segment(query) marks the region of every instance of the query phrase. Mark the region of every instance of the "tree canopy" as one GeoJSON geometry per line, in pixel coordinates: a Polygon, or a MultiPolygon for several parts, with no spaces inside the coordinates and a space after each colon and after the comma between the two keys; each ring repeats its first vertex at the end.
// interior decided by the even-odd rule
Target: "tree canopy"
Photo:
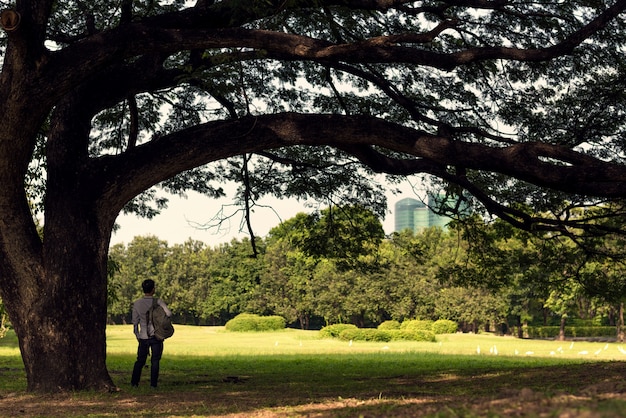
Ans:
{"type": "MultiPolygon", "coordinates": [[[[213,247],[192,240],[171,246],[153,236],[137,237],[126,247],[119,243],[112,247],[110,255],[119,268],[110,281],[113,297],[107,308],[112,322],[130,321],[129,307],[140,292],[134,284],[146,278],[158,278],[163,298],[169,301],[178,321],[185,323],[221,325],[241,313],[282,316],[289,325],[307,328],[339,323],[351,323],[363,327],[375,327],[388,320],[399,322],[414,320],[453,320],[463,332],[485,330],[529,336],[558,336],[557,329],[564,334],[584,336],[614,335],[622,329],[624,289],[615,286],[623,274],[616,264],[599,266],[597,260],[585,260],[578,248],[565,239],[547,240],[513,228],[501,221],[478,225],[473,235],[451,228],[432,227],[415,232],[407,229],[381,241],[374,234],[359,245],[350,239],[336,240],[330,250],[322,253],[312,244],[318,237],[309,231],[327,230],[328,221],[338,222],[339,235],[351,235],[345,228],[346,220],[325,210],[322,216],[299,214],[273,229],[268,237],[259,239],[259,257],[250,257],[248,238],[213,247]],[[608,326],[600,330],[573,330],[572,326],[588,326],[592,324],[608,326]],[[598,293],[594,287],[594,278],[604,280],[606,292],[598,293]]],[[[362,219],[367,219],[366,211],[350,208],[345,213],[359,211],[362,219]]],[[[375,231],[376,222],[371,221],[369,230],[375,231]]]]}
{"type": "Polygon", "coordinates": [[[126,209],[151,217],[166,203],[157,189],[180,194],[190,189],[214,196],[222,195],[221,182],[232,179],[242,184],[238,198],[247,211],[261,195],[321,199],[342,204],[359,203],[381,214],[386,209],[381,185],[371,180],[373,172],[392,176],[428,175],[435,190],[466,202],[442,205],[442,211],[469,205],[528,230],[546,230],[580,239],[607,233],[622,234],[626,190],[625,139],[625,1],[528,2],[512,0],[417,1],[409,0],[296,0],[100,1],[2,0],[1,6],[0,147],[0,291],[21,343],[30,390],[80,389],[90,387],[114,387],[104,365],[105,343],[107,251],[117,215],[126,209]],[[32,205],[43,215],[43,239],[38,235],[32,205]],[[87,338],[95,347],[76,348],[87,338]]]}

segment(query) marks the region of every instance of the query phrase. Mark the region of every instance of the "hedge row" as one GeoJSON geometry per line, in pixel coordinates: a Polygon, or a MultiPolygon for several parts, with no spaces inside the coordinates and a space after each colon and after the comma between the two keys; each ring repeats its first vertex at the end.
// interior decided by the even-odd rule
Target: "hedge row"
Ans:
{"type": "Polygon", "coordinates": [[[358,329],[355,325],[351,324],[334,324],[332,325],[326,326],[321,329],[319,333],[322,338],[338,338],[343,331],[347,330],[358,329]]]}
{"type": "MultiPolygon", "coordinates": [[[[617,332],[616,328],[613,326],[565,326],[565,337],[574,338],[610,337],[615,337],[617,332]]],[[[525,328],[529,338],[555,338],[559,336],[560,328],[559,326],[530,326],[525,328]]]]}
{"type": "Polygon", "coordinates": [[[229,331],[240,332],[247,332],[270,331],[284,329],[286,325],[286,321],[283,317],[277,316],[261,316],[254,314],[248,314],[244,313],[236,316],[225,324],[225,329],[229,331]]]}
{"type": "Polygon", "coordinates": [[[326,326],[320,330],[320,336],[326,338],[337,338],[347,341],[351,340],[356,341],[378,341],[382,342],[395,341],[427,341],[432,342],[436,341],[435,334],[453,333],[457,331],[458,326],[454,321],[446,320],[431,321],[427,320],[409,320],[401,323],[397,321],[386,321],[380,324],[377,329],[369,328],[358,328],[354,325],[350,324],[337,324],[326,326]]]}
{"type": "Polygon", "coordinates": [[[347,329],[341,332],[338,338],[344,341],[374,341],[378,342],[401,341],[419,341],[436,342],[435,335],[432,331],[420,330],[411,331],[399,330],[383,330],[371,328],[356,328],[354,329],[347,329]]]}
{"type": "Polygon", "coordinates": [[[455,333],[458,328],[458,324],[453,321],[445,319],[441,319],[436,321],[428,320],[407,320],[401,323],[395,320],[385,321],[378,326],[378,329],[385,330],[402,330],[411,331],[420,330],[431,331],[435,334],[442,334],[455,333]]]}

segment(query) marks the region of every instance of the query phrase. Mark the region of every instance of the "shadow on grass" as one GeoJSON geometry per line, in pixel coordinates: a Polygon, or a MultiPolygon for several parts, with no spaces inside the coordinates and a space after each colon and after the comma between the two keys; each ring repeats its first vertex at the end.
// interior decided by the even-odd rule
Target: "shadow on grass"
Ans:
{"type": "Polygon", "coordinates": [[[380,356],[359,355],[309,356],[241,356],[233,357],[173,359],[163,367],[170,369],[163,376],[162,389],[182,397],[195,413],[219,415],[234,414],[249,415],[273,409],[275,414],[342,416],[360,415],[356,411],[367,411],[366,416],[402,416],[411,410],[410,417],[449,409],[453,411],[463,411],[465,416],[471,408],[485,409],[486,405],[493,404],[496,409],[529,408],[529,403],[544,408],[571,406],[581,407],[587,403],[592,404],[604,397],[618,397],[626,391],[623,379],[626,368],[622,362],[570,364],[526,367],[515,359],[502,359],[494,362],[493,358],[481,358],[462,356],[433,356],[424,361],[418,356],[410,358],[405,354],[380,356]]]}
{"type": "MultiPolygon", "coordinates": [[[[476,356],[430,356],[426,359],[418,355],[392,354],[387,355],[294,355],[190,357],[176,356],[162,359],[160,388],[156,391],[149,389],[145,383],[138,390],[127,384],[134,359],[129,356],[109,356],[109,370],[122,391],[114,394],[85,393],[36,396],[20,392],[0,394],[0,416],[188,416],[271,417],[291,416],[346,417],[465,416],[507,416],[558,415],[566,411],[602,411],[601,416],[625,416],[626,366],[623,362],[612,362],[546,365],[540,363],[525,364],[516,359],[480,358],[476,356]]],[[[144,380],[149,374],[149,370],[144,370],[144,380]]]]}

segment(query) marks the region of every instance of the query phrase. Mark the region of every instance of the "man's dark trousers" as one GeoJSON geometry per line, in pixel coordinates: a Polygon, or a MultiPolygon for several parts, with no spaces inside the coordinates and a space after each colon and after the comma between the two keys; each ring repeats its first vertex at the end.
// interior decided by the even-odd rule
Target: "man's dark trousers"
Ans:
{"type": "Polygon", "coordinates": [[[150,385],[156,389],[159,375],[159,364],[163,351],[163,342],[153,337],[148,338],[150,339],[138,339],[139,342],[137,355],[137,359],[134,365],[131,381],[131,385],[138,386],[143,368],[146,363],[148,355],[151,351],[151,366],[150,385]]]}

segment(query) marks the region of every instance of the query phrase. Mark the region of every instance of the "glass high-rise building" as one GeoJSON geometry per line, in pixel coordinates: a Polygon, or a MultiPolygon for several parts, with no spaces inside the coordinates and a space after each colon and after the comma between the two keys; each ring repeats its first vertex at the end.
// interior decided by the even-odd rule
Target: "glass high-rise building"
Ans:
{"type": "MultiPolygon", "coordinates": [[[[450,219],[446,217],[437,215],[430,210],[423,202],[412,198],[404,198],[395,203],[394,210],[394,219],[395,227],[394,231],[399,232],[406,229],[410,229],[416,232],[423,229],[434,226],[445,228],[450,219]]],[[[429,204],[434,203],[429,198],[429,204]]]]}
{"type": "MultiPolygon", "coordinates": [[[[416,219],[421,212],[420,211],[426,208],[425,204],[415,199],[408,198],[397,201],[394,207],[394,220],[395,226],[394,230],[398,232],[402,231],[406,229],[416,230],[416,219]]],[[[423,222],[422,215],[419,220],[421,224],[423,222]]]]}
{"type": "MultiPolygon", "coordinates": [[[[446,228],[447,224],[450,222],[450,218],[436,214],[434,211],[429,210],[429,227],[435,226],[443,228],[446,228]]],[[[431,207],[435,207],[441,204],[441,201],[444,197],[440,195],[436,197],[429,194],[428,199],[428,205],[431,207]]]]}

